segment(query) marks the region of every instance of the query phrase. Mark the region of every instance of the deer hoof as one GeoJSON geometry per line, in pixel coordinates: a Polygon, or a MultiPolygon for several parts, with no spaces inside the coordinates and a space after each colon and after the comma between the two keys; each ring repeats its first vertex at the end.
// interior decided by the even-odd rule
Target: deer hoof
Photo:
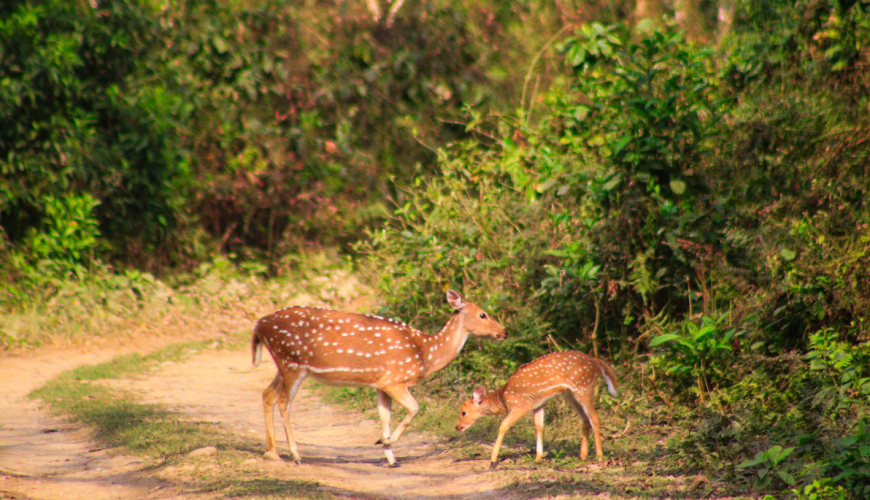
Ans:
{"type": "Polygon", "coordinates": [[[267,460],[276,461],[280,461],[281,459],[278,453],[272,451],[268,451],[264,453],[263,458],[267,460]]]}
{"type": "Polygon", "coordinates": [[[388,464],[388,468],[400,468],[400,465],[396,462],[395,462],[391,464],[388,464]]]}
{"type": "Polygon", "coordinates": [[[489,469],[494,470],[496,467],[496,462],[492,462],[491,461],[489,469]]]}

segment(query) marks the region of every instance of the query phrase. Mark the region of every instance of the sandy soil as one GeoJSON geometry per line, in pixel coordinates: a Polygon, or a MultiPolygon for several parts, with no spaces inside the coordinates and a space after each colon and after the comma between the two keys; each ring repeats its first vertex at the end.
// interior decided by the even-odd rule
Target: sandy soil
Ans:
{"type": "Polygon", "coordinates": [[[88,439],[89,430],[74,426],[43,411],[38,402],[27,400],[26,394],[62,372],[81,365],[105,362],[118,355],[157,347],[168,340],[154,339],[117,349],[85,349],[74,351],[37,352],[25,357],[0,359],[0,499],[30,499],[85,498],[92,500],[131,498],[174,498],[172,492],[153,489],[161,486],[160,482],[141,471],[142,460],[101,450],[88,439]]]}

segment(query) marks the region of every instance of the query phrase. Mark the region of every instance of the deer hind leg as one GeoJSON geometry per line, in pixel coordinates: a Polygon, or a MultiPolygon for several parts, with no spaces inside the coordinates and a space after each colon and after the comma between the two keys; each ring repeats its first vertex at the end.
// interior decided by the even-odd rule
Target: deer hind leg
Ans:
{"type": "Polygon", "coordinates": [[[544,418],[544,410],[543,406],[534,411],[533,418],[536,434],[536,461],[540,461],[543,457],[543,440],[544,418]]]}
{"type": "MultiPolygon", "coordinates": [[[[419,407],[416,401],[405,386],[399,387],[389,387],[379,391],[379,411],[380,409],[380,393],[383,392],[387,398],[392,398],[408,412],[405,418],[399,423],[390,436],[388,441],[384,443],[385,454],[391,467],[396,465],[390,446],[397,441],[419,411],[419,407]]],[[[382,424],[385,428],[385,432],[389,432],[389,421],[384,422],[382,419],[382,424]]],[[[389,419],[389,407],[387,407],[387,415],[389,419]]]]}
{"type": "Polygon", "coordinates": [[[585,460],[588,455],[588,443],[591,426],[589,419],[583,407],[571,392],[564,393],[564,398],[572,407],[576,413],[580,416],[582,423],[581,446],[580,459],[585,460]]]}
{"type": "Polygon", "coordinates": [[[493,448],[491,459],[490,468],[495,468],[496,461],[505,435],[509,428],[517,422],[527,411],[521,411],[516,409],[512,409],[500,424],[498,436],[493,448]]]}
{"type": "Polygon", "coordinates": [[[274,417],[273,413],[274,407],[279,398],[279,394],[283,392],[283,381],[280,371],[267,388],[262,393],[266,431],[266,444],[267,450],[264,456],[268,459],[275,460],[280,460],[277,450],[274,434],[274,417]]]}
{"type": "Polygon", "coordinates": [[[279,392],[278,400],[279,410],[282,417],[285,433],[292,457],[297,464],[301,464],[301,459],[290,423],[289,414],[292,403],[299,388],[308,374],[308,370],[302,369],[285,371],[283,378],[282,386],[284,390],[279,392]]]}
{"type": "Polygon", "coordinates": [[[602,441],[600,430],[600,422],[598,413],[594,406],[594,402],[592,393],[582,393],[578,391],[572,391],[572,396],[583,411],[584,418],[584,444],[581,448],[581,458],[586,459],[584,451],[588,450],[588,443],[589,426],[594,433],[596,448],[596,459],[603,460],[602,441]]]}

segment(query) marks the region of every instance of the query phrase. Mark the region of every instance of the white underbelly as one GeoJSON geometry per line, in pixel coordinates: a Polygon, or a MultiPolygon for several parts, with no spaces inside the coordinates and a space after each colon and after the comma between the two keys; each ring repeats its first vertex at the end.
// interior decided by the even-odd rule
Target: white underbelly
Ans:
{"type": "Polygon", "coordinates": [[[376,383],[371,383],[333,379],[322,377],[316,373],[309,371],[309,378],[325,385],[343,387],[377,388],[378,387],[376,383]]]}

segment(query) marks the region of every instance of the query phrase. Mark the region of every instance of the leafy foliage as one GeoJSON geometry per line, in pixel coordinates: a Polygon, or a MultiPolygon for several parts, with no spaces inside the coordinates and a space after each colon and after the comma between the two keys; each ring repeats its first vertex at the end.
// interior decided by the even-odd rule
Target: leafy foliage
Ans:
{"type": "Polygon", "coordinates": [[[717,318],[702,317],[700,326],[690,321],[682,322],[677,330],[656,337],[648,344],[652,348],[663,346],[651,361],[651,365],[660,368],[669,376],[673,377],[673,384],[678,392],[692,394],[702,400],[712,391],[716,391],[719,387],[730,384],[733,380],[731,374],[734,361],[733,347],[744,332],[733,328],[726,329],[725,322],[727,318],[727,313],[717,318]]]}
{"type": "Polygon", "coordinates": [[[838,443],[834,451],[834,457],[828,464],[829,472],[833,475],[832,482],[843,485],[854,494],[856,498],[866,497],[870,492],[870,434],[867,419],[858,420],[855,434],[844,438],[838,443]]]}
{"type": "MultiPolygon", "coordinates": [[[[578,37],[567,40],[561,48],[575,78],[571,94],[554,99],[558,139],[571,153],[586,158],[587,167],[567,172],[557,182],[565,182],[564,193],[574,193],[566,226],[571,233],[560,252],[565,257],[560,268],[570,277],[560,286],[577,287],[571,278],[575,264],[596,266],[601,270],[594,280],[570,293],[590,310],[605,309],[604,325],[611,329],[621,325],[635,326],[644,314],[681,314],[691,307],[691,289],[703,290],[706,303],[711,269],[721,258],[712,232],[718,219],[706,195],[705,183],[696,173],[700,160],[710,152],[715,126],[725,103],[714,94],[715,75],[708,61],[709,54],[687,45],[678,31],[645,31],[642,26],[633,32],[624,27],[593,24],[582,29],[578,37]],[[580,220],[573,220],[576,213],[584,214],[580,220]]],[[[542,287],[553,289],[550,281],[542,287]]]]}
{"type": "Polygon", "coordinates": [[[832,486],[830,478],[825,478],[821,480],[815,480],[810,484],[791,490],[799,500],[846,500],[847,496],[847,491],[841,486],[836,487],[832,486]]]}
{"type": "Polygon", "coordinates": [[[39,274],[52,275],[60,277],[72,273],[81,278],[86,274],[85,268],[91,263],[98,246],[99,229],[92,212],[100,203],[88,194],[82,196],[68,195],[60,199],[50,195],[43,198],[45,215],[42,229],[30,228],[25,238],[31,253],[18,257],[29,264],[22,264],[21,268],[30,274],[39,274]]]}
{"type": "Polygon", "coordinates": [[[770,486],[775,477],[790,486],[794,486],[796,483],[794,476],[788,471],[783,460],[793,452],[795,448],[788,448],[784,449],[780,446],[774,446],[768,450],[758,453],[753,459],[745,461],[738,465],[737,468],[747,468],[752,467],[757,469],[757,477],[754,483],[754,487],[758,489],[765,489],[770,486]]]}
{"type": "MultiPolygon", "coordinates": [[[[559,46],[571,78],[547,93],[537,124],[507,116],[494,117],[499,132],[493,141],[463,142],[443,151],[442,178],[422,183],[377,238],[377,249],[365,246],[358,249],[373,258],[370,273],[382,280],[389,308],[400,305],[410,319],[425,309],[414,305],[434,284],[456,279],[505,294],[504,303],[540,315],[543,327],[532,339],[553,349],[569,347],[598,351],[621,365],[632,365],[627,376],[659,398],[673,417],[687,412],[693,427],[670,445],[691,468],[724,469],[729,481],[748,481],[733,465],[743,462],[766,472],[749,480],[764,491],[826,483],[838,475],[828,466],[853,453],[837,452],[840,437],[868,412],[864,350],[867,339],[866,207],[865,140],[867,109],[854,106],[863,99],[858,74],[866,75],[866,54],[830,52],[818,65],[819,29],[827,15],[863,26],[862,8],[748,2],[739,8],[733,33],[719,48],[701,49],[668,27],[587,25],[559,46]],[[469,280],[467,253],[453,251],[435,267],[428,252],[462,240],[468,253],[483,247],[484,236],[466,240],[477,214],[456,214],[461,224],[443,221],[443,209],[467,203],[506,231],[473,267],[489,270],[489,280],[469,280]],[[438,272],[398,273],[393,263],[407,259],[404,269],[432,266],[438,272]],[[760,12],[782,12],[787,22],[775,26],[762,18],[760,12]],[[511,206],[511,218],[492,217],[495,206],[511,206]],[[853,86],[847,94],[835,91],[846,82],[853,86]],[[501,256],[510,249],[508,267],[501,256]],[[785,451],[774,443],[790,443],[785,451]]],[[[842,476],[835,485],[848,489],[864,483],[842,476]]],[[[524,359],[529,350],[506,351],[510,359],[524,359]]],[[[826,495],[846,490],[818,488],[826,495]]],[[[472,130],[486,120],[476,116],[472,130]]]]}

